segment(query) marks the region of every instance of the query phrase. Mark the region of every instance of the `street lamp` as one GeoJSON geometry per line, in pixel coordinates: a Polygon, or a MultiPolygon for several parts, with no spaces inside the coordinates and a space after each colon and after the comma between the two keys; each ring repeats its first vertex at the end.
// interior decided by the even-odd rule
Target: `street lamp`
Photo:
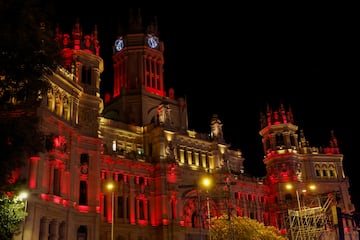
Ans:
{"type": "Polygon", "coordinates": [[[111,211],[112,215],[111,220],[112,218],[111,227],[111,240],[114,240],[114,193],[115,187],[114,183],[110,182],[106,185],[107,190],[111,191],[111,211]]]}
{"type": "Polygon", "coordinates": [[[212,179],[209,177],[207,176],[202,178],[200,184],[206,189],[207,197],[207,215],[209,227],[209,239],[211,240],[210,228],[211,222],[210,202],[209,193],[209,189],[211,188],[212,184],[212,179]]]}
{"type": "Polygon", "coordinates": [[[26,213],[27,209],[27,204],[28,192],[24,191],[22,193],[21,191],[18,197],[19,200],[21,201],[25,201],[24,204],[24,210],[26,213]]]}
{"type": "MultiPolygon", "coordinates": [[[[19,193],[18,199],[24,203],[24,211],[26,215],[27,213],[27,203],[28,193],[27,191],[23,191],[19,193]]],[[[22,231],[21,238],[24,239],[25,221],[26,223],[26,216],[25,214],[24,221],[22,227],[22,231]]]]}
{"type": "Polygon", "coordinates": [[[227,210],[228,218],[228,222],[230,237],[231,240],[234,239],[233,232],[231,226],[231,188],[230,190],[231,184],[231,180],[228,176],[226,180],[227,190],[227,210]]]}

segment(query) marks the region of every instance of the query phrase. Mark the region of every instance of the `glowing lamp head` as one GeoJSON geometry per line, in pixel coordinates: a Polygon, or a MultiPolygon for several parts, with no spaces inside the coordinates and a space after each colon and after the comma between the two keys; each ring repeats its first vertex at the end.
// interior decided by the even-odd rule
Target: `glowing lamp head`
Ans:
{"type": "Polygon", "coordinates": [[[22,201],[28,197],[28,192],[21,192],[18,197],[20,201],[22,201]]]}
{"type": "Polygon", "coordinates": [[[208,178],[203,180],[203,184],[206,188],[207,187],[210,185],[210,180],[208,178]]]}
{"type": "Polygon", "coordinates": [[[113,191],[114,187],[115,187],[113,183],[108,183],[106,186],[107,190],[112,191],[113,191]]]}
{"type": "Polygon", "coordinates": [[[293,189],[293,185],[289,183],[285,185],[285,188],[288,190],[292,190],[293,189]]]}
{"type": "Polygon", "coordinates": [[[201,186],[207,189],[209,189],[212,185],[212,179],[209,177],[204,177],[203,179],[202,177],[200,184],[201,182],[201,186]]]}
{"type": "Polygon", "coordinates": [[[316,190],[316,185],[312,184],[311,183],[308,187],[309,189],[313,191],[316,190]]]}

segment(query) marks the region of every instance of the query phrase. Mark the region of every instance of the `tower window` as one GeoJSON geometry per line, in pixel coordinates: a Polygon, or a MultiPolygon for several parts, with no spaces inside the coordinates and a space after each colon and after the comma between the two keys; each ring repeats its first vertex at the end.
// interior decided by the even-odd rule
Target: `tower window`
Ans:
{"type": "Polygon", "coordinates": [[[82,77],[81,82],[87,84],[91,85],[91,68],[83,67],[82,70],[82,77]]]}
{"type": "Polygon", "coordinates": [[[276,137],[276,143],[277,147],[285,146],[284,145],[284,139],[282,135],[281,134],[277,134],[276,137]]]}
{"type": "Polygon", "coordinates": [[[265,144],[266,152],[270,152],[271,151],[271,147],[270,138],[267,138],[265,144]]]}
{"type": "Polygon", "coordinates": [[[291,135],[290,140],[291,146],[296,146],[296,137],[293,135],[291,135]]]}

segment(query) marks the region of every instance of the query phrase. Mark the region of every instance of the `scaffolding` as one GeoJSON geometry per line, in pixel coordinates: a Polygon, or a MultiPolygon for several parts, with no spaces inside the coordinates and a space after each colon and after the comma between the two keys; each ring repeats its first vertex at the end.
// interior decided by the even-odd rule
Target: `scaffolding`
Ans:
{"type": "Polygon", "coordinates": [[[290,240],[316,240],[321,239],[321,237],[326,231],[326,227],[330,219],[329,218],[328,210],[334,200],[330,194],[323,205],[320,200],[321,199],[317,199],[317,206],[312,206],[312,204],[309,206],[301,206],[300,202],[298,202],[298,209],[288,209],[288,220],[290,236],[290,240]]]}

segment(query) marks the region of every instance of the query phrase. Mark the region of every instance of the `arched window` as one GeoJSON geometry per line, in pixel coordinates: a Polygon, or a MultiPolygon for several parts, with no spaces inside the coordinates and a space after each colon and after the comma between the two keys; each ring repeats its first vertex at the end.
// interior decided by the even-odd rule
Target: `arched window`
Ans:
{"type": "Polygon", "coordinates": [[[91,71],[93,70],[89,67],[84,67],[83,65],[82,70],[81,82],[87,84],[91,85],[91,80],[92,76],[91,71]]]}
{"type": "Polygon", "coordinates": [[[337,176],[336,170],[334,165],[330,165],[329,168],[329,177],[334,178],[338,177],[337,176]]]}
{"type": "Polygon", "coordinates": [[[315,173],[316,177],[321,177],[321,169],[319,165],[317,163],[315,166],[315,173]]]}
{"type": "Polygon", "coordinates": [[[78,228],[77,233],[77,240],[86,240],[87,238],[87,226],[83,225],[82,225],[78,228]]]}

